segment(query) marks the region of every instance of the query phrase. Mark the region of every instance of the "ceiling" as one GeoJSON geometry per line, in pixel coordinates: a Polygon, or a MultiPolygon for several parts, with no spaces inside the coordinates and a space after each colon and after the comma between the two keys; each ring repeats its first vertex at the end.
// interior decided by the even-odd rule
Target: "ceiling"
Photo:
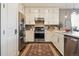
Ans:
{"type": "Polygon", "coordinates": [[[26,7],[44,7],[42,8],[46,7],[59,8],[70,9],[74,8],[79,9],[79,3],[24,3],[22,4],[26,7]]]}

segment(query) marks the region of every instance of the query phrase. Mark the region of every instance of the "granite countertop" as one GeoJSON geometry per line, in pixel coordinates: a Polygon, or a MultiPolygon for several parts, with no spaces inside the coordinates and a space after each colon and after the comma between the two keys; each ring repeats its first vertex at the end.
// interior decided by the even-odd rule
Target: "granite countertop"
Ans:
{"type": "Polygon", "coordinates": [[[79,38],[79,32],[73,32],[75,31],[71,32],[67,32],[61,31],[55,31],[58,33],[70,36],[74,37],[79,38]]]}

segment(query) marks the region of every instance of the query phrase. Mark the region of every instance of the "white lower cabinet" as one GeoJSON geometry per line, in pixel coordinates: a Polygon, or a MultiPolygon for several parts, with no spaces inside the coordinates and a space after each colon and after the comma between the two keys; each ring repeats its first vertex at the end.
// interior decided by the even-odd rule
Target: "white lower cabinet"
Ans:
{"type": "Polygon", "coordinates": [[[27,30],[25,34],[25,42],[33,42],[34,40],[34,32],[35,31],[27,30]]]}
{"type": "Polygon", "coordinates": [[[59,34],[59,50],[64,56],[64,35],[63,34],[59,34]]]}
{"type": "Polygon", "coordinates": [[[51,31],[47,31],[46,29],[45,34],[45,40],[46,42],[50,42],[52,39],[52,35],[51,31]]]}
{"type": "Polygon", "coordinates": [[[45,33],[45,41],[48,42],[52,42],[54,45],[59,51],[63,56],[64,54],[64,35],[60,33],[52,31],[46,30],[45,33]]]}
{"type": "Polygon", "coordinates": [[[64,35],[63,34],[57,33],[57,47],[61,54],[64,55],[64,35]]]}
{"type": "Polygon", "coordinates": [[[58,48],[58,37],[57,33],[53,33],[53,37],[52,35],[53,39],[52,41],[56,48],[58,48]]]}
{"type": "Polygon", "coordinates": [[[52,34],[54,35],[52,36],[53,40],[52,41],[55,46],[60,52],[63,56],[64,54],[64,35],[56,32],[52,34]]]}

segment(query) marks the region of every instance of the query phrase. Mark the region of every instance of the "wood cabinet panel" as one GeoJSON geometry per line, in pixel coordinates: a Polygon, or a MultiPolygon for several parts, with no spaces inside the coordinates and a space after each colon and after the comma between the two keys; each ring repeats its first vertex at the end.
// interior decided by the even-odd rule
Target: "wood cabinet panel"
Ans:
{"type": "Polygon", "coordinates": [[[65,56],[75,56],[79,55],[79,44],[78,46],[79,42],[79,39],[74,38],[67,36],[66,35],[64,39],[65,39],[64,45],[65,43],[64,48],[64,52],[65,56]]]}

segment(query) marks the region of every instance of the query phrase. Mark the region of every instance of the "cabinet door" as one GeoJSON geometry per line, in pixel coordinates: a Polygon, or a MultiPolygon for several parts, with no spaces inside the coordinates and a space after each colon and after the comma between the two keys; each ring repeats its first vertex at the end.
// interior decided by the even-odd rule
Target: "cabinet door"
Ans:
{"type": "Polygon", "coordinates": [[[60,25],[59,24],[59,9],[57,8],[53,11],[56,13],[52,13],[55,15],[53,16],[55,20],[53,20],[54,24],[60,25]]]}
{"type": "Polygon", "coordinates": [[[30,14],[28,13],[26,13],[25,18],[25,22],[26,24],[30,24],[30,14]]]}
{"type": "Polygon", "coordinates": [[[52,14],[51,20],[52,18],[52,24],[57,25],[59,24],[59,13],[56,13],[52,14]]]}
{"type": "Polygon", "coordinates": [[[54,45],[55,41],[55,33],[53,31],[51,34],[51,41],[54,45]]]}
{"type": "Polygon", "coordinates": [[[18,5],[16,4],[1,4],[1,55],[7,55],[5,56],[10,55],[8,56],[13,55],[17,55],[18,49],[18,40],[17,35],[19,34],[16,33],[18,26],[18,22],[17,24],[18,20],[18,12],[17,14],[18,10],[18,5]]]}
{"type": "Polygon", "coordinates": [[[49,9],[48,10],[48,15],[49,25],[53,25],[51,24],[55,25],[58,25],[59,23],[59,9],[55,8],[51,9],[53,8],[49,9]]]}
{"type": "Polygon", "coordinates": [[[8,55],[8,47],[7,49],[8,45],[7,32],[7,12],[8,8],[7,4],[1,4],[1,55],[4,56],[8,55]]]}
{"type": "Polygon", "coordinates": [[[39,10],[40,9],[36,8],[34,10],[34,19],[38,18],[39,14],[39,10]]]}
{"type": "Polygon", "coordinates": [[[8,55],[17,55],[18,51],[18,42],[17,33],[17,29],[18,25],[17,27],[18,22],[17,24],[18,20],[18,4],[14,3],[15,4],[10,3],[12,4],[8,4],[8,12],[7,10],[8,14],[7,13],[8,17],[8,23],[7,21],[8,25],[7,23],[8,28],[7,26],[8,31],[7,35],[8,34],[7,38],[8,36],[8,55]]]}
{"type": "Polygon", "coordinates": [[[50,35],[48,31],[45,31],[45,41],[49,41],[50,35]]]}
{"type": "Polygon", "coordinates": [[[30,24],[30,8],[26,8],[25,11],[25,22],[26,24],[30,24]]]}
{"type": "Polygon", "coordinates": [[[44,18],[45,13],[45,9],[44,8],[40,8],[40,9],[39,13],[41,18],[44,18]]]}
{"type": "Polygon", "coordinates": [[[58,41],[59,43],[58,38],[57,32],[56,34],[55,32],[53,37],[54,41],[53,39],[54,42],[53,42],[56,48],[58,49],[58,44],[59,46],[58,41]]]}
{"type": "Polygon", "coordinates": [[[26,24],[35,24],[35,18],[37,18],[37,16],[36,12],[37,14],[36,9],[32,8],[26,8],[26,12],[25,10],[26,14],[25,13],[26,17],[26,24]]]}
{"type": "Polygon", "coordinates": [[[52,42],[54,45],[55,41],[55,33],[53,31],[52,38],[52,42]]]}
{"type": "MultiPolygon", "coordinates": [[[[64,48],[64,52],[65,56],[75,56],[77,52],[77,47],[78,49],[77,44],[78,43],[77,39],[65,36],[65,41],[64,45],[65,43],[64,48]]],[[[77,55],[79,55],[78,53],[77,55]]]]}
{"type": "Polygon", "coordinates": [[[49,22],[49,15],[48,17],[49,13],[48,15],[48,9],[45,9],[45,14],[44,16],[45,24],[47,24],[48,26],[49,22]]]}
{"type": "Polygon", "coordinates": [[[48,19],[49,25],[52,25],[53,24],[52,19],[53,21],[53,14],[52,16],[53,12],[53,10],[54,9],[50,8],[48,10],[48,19]]]}
{"type": "Polygon", "coordinates": [[[26,37],[25,42],[33,42],[34,40],[34,32],[32,31],[27,30],[26,33],[26,37]]]}
{"type": "Polygon", "coordinates": [[[64,54],[64,35],[60,34],[55,32],[54,34],[53,32],[52,41],[55,46],[60,52],[63,56],[64,54]]]}
{"type": "Polygon", "coordinates": [[[63,34],[59,34],[59,50],[62,55],[64,55],[64,35],[63,34]]]}
{"type": "Polygon", "coordinates": [[[30,16],[30,24],[35,24],[35,22],[34,13],[31,13],[30,16]]]}
{"type": "Polygon", "coordinates": [[[52,19],[53,21],[53,17],[52,13],[48,13],[48,16],[49,20],[48,18],[49,22],[48,24],[51,25],[53,24],[52,19]]]}

